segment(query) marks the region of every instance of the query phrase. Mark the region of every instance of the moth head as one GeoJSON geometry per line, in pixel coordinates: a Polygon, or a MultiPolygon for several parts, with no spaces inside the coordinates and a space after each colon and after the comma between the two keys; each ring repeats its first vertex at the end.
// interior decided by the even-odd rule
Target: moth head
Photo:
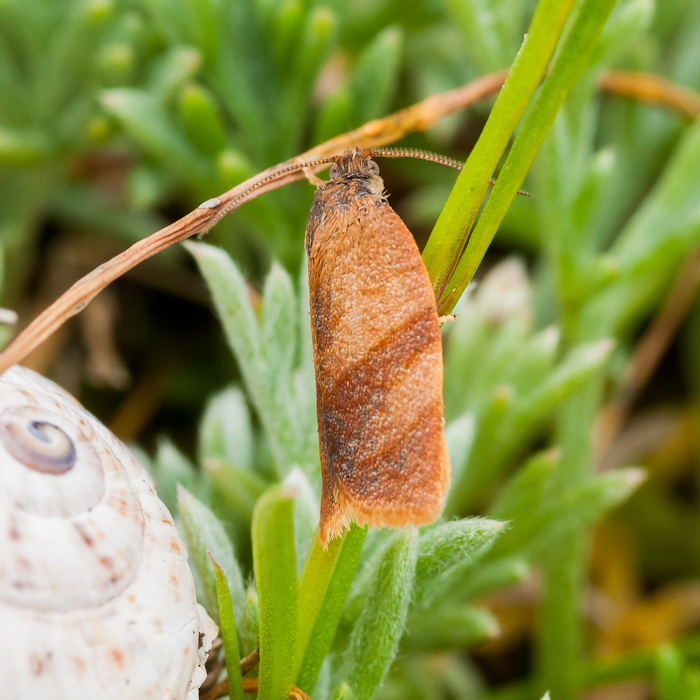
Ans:
{"type": "Polygon", "coordinates": [[[370,154],[357,147],[352,147],[347,149],[345,153],[334,157],[329,173],[331,180],[338,178],[354,178],[369,179],[379,177],[379,168],[377,164],[370,159],[370,154]]]}

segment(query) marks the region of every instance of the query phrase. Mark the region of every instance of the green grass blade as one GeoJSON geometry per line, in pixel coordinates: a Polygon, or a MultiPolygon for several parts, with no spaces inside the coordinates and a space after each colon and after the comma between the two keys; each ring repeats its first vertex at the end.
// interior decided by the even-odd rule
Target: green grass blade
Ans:
{"type": "Polygon", "coordinates": [[[244,700],[244,696],[240,666],[240,658],[237,633],[230,594],[226,577],[222,569],[211,555],[209,556],[215,572],[216,580],[216,590],[220,623],[220,631],[224,649],[230,700],[244,700]]]}
{"type": "Polygon", "coordinates": [[[485,127],[440,215],[423,254],[423,258],[431,277],[437,298],[442,299],[488,186],[488,182],[505,150],[516,126],[526,109],[546,70],[574,4],[573,0],[540,0],[526,39],[518,53],[485,127]]]}
{"type": "Polygon", "coordinates": [[[353,524],[343,537],[331,540],[328,549],[324,550],[316,538],[301,579],[299,595],[299,631],[297,649],[298,669],[296,679],[296,686],[308,693],[312,693],[322,664],[334,638],[345,600],[356,570],[367,531],[353,524]]]}
{"type": "Polygon", "coordinates": [[[297,627],[297,602],[298,590],[294,544],[293,501],[295,493],[292,488],[272,487],[260,499],[254,512],[252,529],[254,572],[258,591],[260,618],[260,643],[259,700],[278,700],[287,697],[294,680],[297,627]]]}
{"type": "MultiPolygon", "coordinates": [[[[584,0],[559,55],[510,152],[503,169],[474,230],[469,239],[469,243],[450,280],[449,289],[443,293],[446,284],[439,284],[434,287],[440,294],[440,313],[445,313],[454,306],[474,274],[494,236],[506,212],[534,159],[564,100],[586,67],[605,24],[617,0],[584,0]]],[[[442,214],[436,225],[436,231],[440,226],[440,234],[436,241],[444,240],[448,233],[442,233],[442,214]]],[[[477,211],[468,200],[474,211],[466,222],[471,226],[477,211]]],[[[457,223],[456,214],[444,220],[457,223]]],[[[476,188],[478,181],[471,180],[470,184],[476,188]]],[[[447,204],[457,195],[454,191],[447,204]]],[[[538,11],[545,4],[541,2],[538,11]]],[[[480,177],[486,173],[480,170],[480,177]]],[[[480,193],[486,189],[481,186],[480,193]]]]}

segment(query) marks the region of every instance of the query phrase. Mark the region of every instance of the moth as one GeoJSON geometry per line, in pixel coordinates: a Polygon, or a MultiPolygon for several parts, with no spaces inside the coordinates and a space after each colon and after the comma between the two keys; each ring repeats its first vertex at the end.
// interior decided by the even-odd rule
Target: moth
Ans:
{"type": "Polygon", "coordinates": [[[450,465],[443,433],[443,368],[439,318],[433,289],[414,238],[388,202],[377,164],[370,158],[371,152],[353,148],[332,159],[329,181],[318,186],[309,216],[305,237],[310,295],[310,310],[316,380],[318,426],[322,475],[321,513],[318,537],[324,548],[353,521],[359,525],[398,527],[431,523],[440,515],[450,480],[450,465]]]}

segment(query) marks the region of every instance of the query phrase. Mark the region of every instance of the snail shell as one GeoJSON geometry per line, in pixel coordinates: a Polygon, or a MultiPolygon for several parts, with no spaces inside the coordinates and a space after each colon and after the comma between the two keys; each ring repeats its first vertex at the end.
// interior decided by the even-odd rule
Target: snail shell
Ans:
{"type": "Polygon", "coordinates": [[[5,700],[195,700],[206,673],[202,665],[218,629],[196,601],[194,583],[187,562],[187,553],[167,510],[156,495],[150,477],[121,443],[71,397],[51,382],[24,368],[14,367],[0,376],[0,696],[5,700]]]}

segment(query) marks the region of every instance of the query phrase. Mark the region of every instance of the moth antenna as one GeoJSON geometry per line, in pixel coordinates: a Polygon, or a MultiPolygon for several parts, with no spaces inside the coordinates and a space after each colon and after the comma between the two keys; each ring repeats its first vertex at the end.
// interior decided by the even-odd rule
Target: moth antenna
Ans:
{"type": "MultiPolygon", "coordinates": [[[[533,198],[533,194],[526,191],[520,190],[518,190],[517,193],[519,195],[530,198],[533,198]]],[[[497,180],[493,178],[489,179],[489,184],[492,186],[496,185],[497,180]]]]}
{"type": "Polygon", "coordinates": [[[443,155],[419,149],[405,149],[393,148],[385,149],[374,148],[364,152],[369,157],[386,157],[390,158],[409,157],[421,159],[438,163],[448,166],[461,171],[465,165],[461,162],[443,155]]]}
{"type": "Polygon", "coordinates": [[[339,156],[333,156],[313,161],[307,161],[299,163],[277,170],[264,178],[255,183],[239,195],[227,205],[227,210],[235,209],[241,201],[246,199],[251,192],[274,180],[287,173],[305,169],[328,163],[335,162],[339,156]]]}
{"type": "MultiPolygon", "coordinates": [[[[443,164],[461,171],[465,165],[462,162],[439,154],[419,149],[381,149],[375,148],[365,152],[368,157],[387,157],[391,158],[406,157],[411,157],[443,164]]],[[[534,196],[527,191],[518,190],[516,194],[530,198],[534,196]]],[[[496,180],[490,178],[489,185],[496,185],[496,180]]]]}

